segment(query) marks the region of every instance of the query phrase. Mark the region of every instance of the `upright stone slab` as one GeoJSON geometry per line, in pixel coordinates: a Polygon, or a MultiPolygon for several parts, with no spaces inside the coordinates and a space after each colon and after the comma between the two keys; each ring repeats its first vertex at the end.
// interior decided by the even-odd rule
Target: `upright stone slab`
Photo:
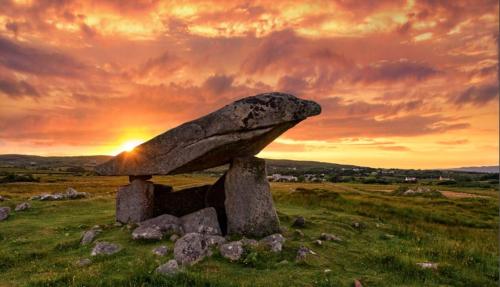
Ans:
{"type": "Polygon", "coordinates": [[[242,158],[236,158],[232,161],[229,169],[226,174],[224,186],[225,192],[225,206],[227,217],[227,228],[228,234],[241,234],[249,236],[264,236],[279,232],[279,220],[273,202],[267,177],[265,160],[254,157],[246,157],[242,158]]]}
{"type": "Polygon", "coordinates": [[[139,179],[135,179],[130,184],[119,188],[116,199],[116,220],[123,223],[137,223],[153,217],[154,207],[154,184],[151,182],[139,179]]]}

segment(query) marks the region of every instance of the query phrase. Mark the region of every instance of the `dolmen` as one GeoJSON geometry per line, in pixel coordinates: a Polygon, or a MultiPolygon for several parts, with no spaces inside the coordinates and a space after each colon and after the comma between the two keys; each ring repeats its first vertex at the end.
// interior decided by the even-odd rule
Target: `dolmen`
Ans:
{"type": "Polygon", "coordinates": [[[198,119],[188,122],[159,135],[127,152],[122,152],[110,160],[96,167],[96,172],[101,175],[128,176],[130,184],[118,188],[116,203],[116,220],[123,223],[138,223],[165,214],[181,217],[209,207],[214,207],[222,234],[241,235],[259,237],[265,236],[279,232],[279,221],[273,202],[267,177],[265,160],[254,156],[283,133],[308,117],[320,114],[322,108],[315,102],[301,99],[289,94],[273,92],[244,98],[198,119]],[[229,163],[229,169],[212,185],[206,185],[175,191],[171,186],[156,184],[151,181],[153,175],[170,175],[200,171],[229,163]]]}

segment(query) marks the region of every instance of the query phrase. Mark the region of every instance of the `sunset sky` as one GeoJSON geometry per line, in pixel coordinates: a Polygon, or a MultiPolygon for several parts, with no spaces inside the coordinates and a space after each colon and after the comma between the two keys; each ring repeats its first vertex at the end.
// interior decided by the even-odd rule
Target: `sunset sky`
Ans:
{"type": "Polygon", "coordinates": [[[324,109],[321,115],[308,119],[284,134],[262,152],[260,157],[313,160],[378,167],[437,168],[478,165],[497,165],[499,160],[498,57],[498,1],[420,1],[365,1],[343,0],[315,1],[157,1],[72,1],[68,0],[16,1],[0,0],[0,152],[45,155],[78,155],[115,154],[189,120],[199,117],[237,99],[268,91],[281,91],[317,101],[324,109]]]}

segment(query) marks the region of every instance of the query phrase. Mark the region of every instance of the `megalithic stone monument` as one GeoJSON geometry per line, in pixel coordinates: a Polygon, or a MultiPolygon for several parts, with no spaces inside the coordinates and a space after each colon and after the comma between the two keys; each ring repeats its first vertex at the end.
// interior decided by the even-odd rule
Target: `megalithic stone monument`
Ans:
{"type": "Polygon", "coordinates": [[[135,222],[163,214],[182,216],[206,207],[214,207],[216,211],[223,232],[248,235],[263,236],[278,231],[279,224],[266,176],[265,161],[254,157],[261,150],[284,132],[308,117],[320,114],[321,108],[316,102],[300,99],[292,95],[274,92],[244,98],[198,119],[188,122],[159,135],[135,148],[130,152],[122,152],[107,162],[96,167],[96,172],[101,175],[127,175],[132,183],[120,188],[117,198],[117,220],[124,222],[135,222]],[[146,182],[153,175],[163,175],[193,172],[219,166],[230,163],[230,168],[223,177],[213,185],[197,187],[174,192],[171,187],[146,182]],[[151,198],[151,186],[155,191],[151,198]],[[141,180],[141,184],[134,183],[141,180]]]}

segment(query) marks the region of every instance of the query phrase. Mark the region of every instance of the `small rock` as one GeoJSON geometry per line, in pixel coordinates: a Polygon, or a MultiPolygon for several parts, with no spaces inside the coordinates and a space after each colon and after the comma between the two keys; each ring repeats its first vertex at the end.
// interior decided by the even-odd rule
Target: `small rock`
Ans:
{"type": "Polygon", "coordinates": [[[363,287],[363,286],[360,281],[356,279],[355,281],[354,279],[354,287],[363,287]]]}
{"type": "Polygon", "coordinates": [[[341,238],[335,235],[327,233],[323,233],[320,235],[320,239],[326,241],[334,241],[341,242],[342,240],[341,238]]]}
{"type": "Polygon", "coordinates": [[[320,240],[315,240],[314,243],[319,246],[322,246],[323,242],[320,240]]]}
{"type": "Polygon", "coordinates": [[[126,228],[129,230],[137,228],[138,225],[134,223],[130,223],[126,225],[126,228]]]}
{"type": "Polygon", "coordinates": [[[171,276],[179,272],[179,266],[176,260],[172,259],[173,260],[170,260],[166,263],[158,267],[155,271],[157,273],[168,276],[171,276]]]}
{"type": "Polygon", "coordinates": [[[210,254],[209,246],[204,236],[204,235],[196,233],[187,233],[175,242],[174,251],[174,256],[178,263],[182,265],[192,265],[200,261],[204,258],[210,254]]]}
{"type": "Polygon", "coordinates": [[[314,252],[308,248],[304,246],[302,246],[298,249],[295,260],[299,262],[302,262],[306,260],[307,256],[311,254],[315,254],[315,252],[314,252]]]}
{"type": "Polygon", "coordinates": [[[436,269],[438,268],[438,264],[433,262],[424,262],[420,263],[415,263],[419,266],[424,269],[436,269]]]}
{"type": "Polygon", "coordinates": [[[97,243],[96,244],[91,252],[91,256],[104,255],[109,255],[114,254],[120,251],[122,248],[120,245],[112,243],[102,241],[97,243]]]}
{"type": "Polygon", "coordinates": [[[87,196],[87,193],[85,192],[79,192],[73,188],[70,187],[66,189],[66,192],[65,197],[68,199],[76,199],[83,198],[87,196]]]}
{"type": "Polygon", "coordinates": [[[164,214],[141,222],[139,224],[140,227],[158,227],[163,236],[164,235],[171,233],[179,234],[183,234],[183,231],[181,227],[181,221],[178,217],[168,214],[164,214]]]}
{"type": "Polygon", "coordinates": [[[294,221],[292,225],[294,227],[302,228],[305,227],[306,223],[306,221],[304,217],[302,216],[298,216],[300,217],[297,217],[294,221]]]}
{"type": "Polygon", "coordinates": [[[304,237],[304,233],[300,230],[296,229],[294,231],[294,235],[301,237],[304,237]]]}
{"type": "Polygon", "coordinates": [[[157,247],[152,250],[152,253],[159,256],[164,256],[166,255],[168,251],[168,247],[163,245],[164,246],[161,246],[157,247]]]}
{"type": "Polygon", "coordinates": [[[81,245],[85,245],[90,244],[101,231],[100,229],[90,229],[92,230],[85,231],[82,235],[82,237],[80,243],[81,245]]]}
{"type": "Polygon", "coordinates": [[[231,261],[236,261],[240,259],[244,251],[243,248],[242,243],[239,241],[235,241],[233,242],[232,242],[220,245],[219,250],[222,256],[230,260],[231,261]]]}
{"type": "Polygon", "coordinates": [[[249,239],[244,237],[240,240],[239,240],[243,246],[254,247],[258,246],[258,241],[254,239],[249,239]]]}
{"type": "Polygon", "coordinates": [[[329,273],[333,270],[329,269],[326,269],[325,268],[324,273],[329,273]]]}
{"type": "Polygon", "coordinates": [[[132,239],[137,240],[160,240],[163,238],[163,234],[158,226],[138,226],[132,233],[132,239]]]}
{"type": "Polygon", "coordinates": [[[391,239],[395,238],[395,235],[389,234],[383,234],[382,238],[385,239],[391,239]]]}
{"type": "Polygon", "coordinates": [[[0,221],[2,221],[8,218],[11,210],[9,207],[0,207],[0,221]]]}
{"type": "Polygon", "coordinates": [[[90,259],[86,258],[82,258],[84,259],[80,259],[76,261],[75,265],[79,267],[81,267],[89,265],[92,263],[90,259]]]}
{"type": "Polygon", "coordinates": [[[210,208],[205,208],[190,214],[181,217],[182,228],[185,233],[198,233],[216,235],[221,235],[222,233],[219,224],[216,211],[214,207],[208,207],[210,208]]]}
{"type": "Polygon", "coordinates": [[[289,262],[287,260],[283,260],[279,262],[276,264],[280,266],[283,265],[288,265],[289,262]]]}
{"type": "Polygon", "coordinates": [[[19,204],[18,204],[15,209],[15,211],[23,211],[28,209],[32,207],[31,206],[28,202],[23,202],[19,204]]]}
{"type": "Polygon", "coordinates": [[[277,233],[268,236],[260,240],[260,243],[267,247],[273,252],[281,252],[285,239],[281,234],[277,233]]]}
{"type": "Polygon", "coordinates": [[[121,227],[124,225],[120,222],[116,221],[114,224],[115,227],[121,227]]]}
{"type": "Polygon", "coordinates": [[[366,227],[366,225],[364,223],[360,222],[353,222],[352,225],[352,227],[358,229],[362,229],[366,227]]]}
{"type": "Polygon", "coordinates": [[[224,237],[217,235],[206,235],[204,236],[206,241],[209,246],[210,247],[214,246],[218,246],[226,242],[226,240],[224,237]]]}
{"type": "Polygon", "coordinates": [[[171,242],[175,242],[178,238],[179,240],[179,236],[176,234],[172,234],[169,239],[170,239],[171,242]]]}

